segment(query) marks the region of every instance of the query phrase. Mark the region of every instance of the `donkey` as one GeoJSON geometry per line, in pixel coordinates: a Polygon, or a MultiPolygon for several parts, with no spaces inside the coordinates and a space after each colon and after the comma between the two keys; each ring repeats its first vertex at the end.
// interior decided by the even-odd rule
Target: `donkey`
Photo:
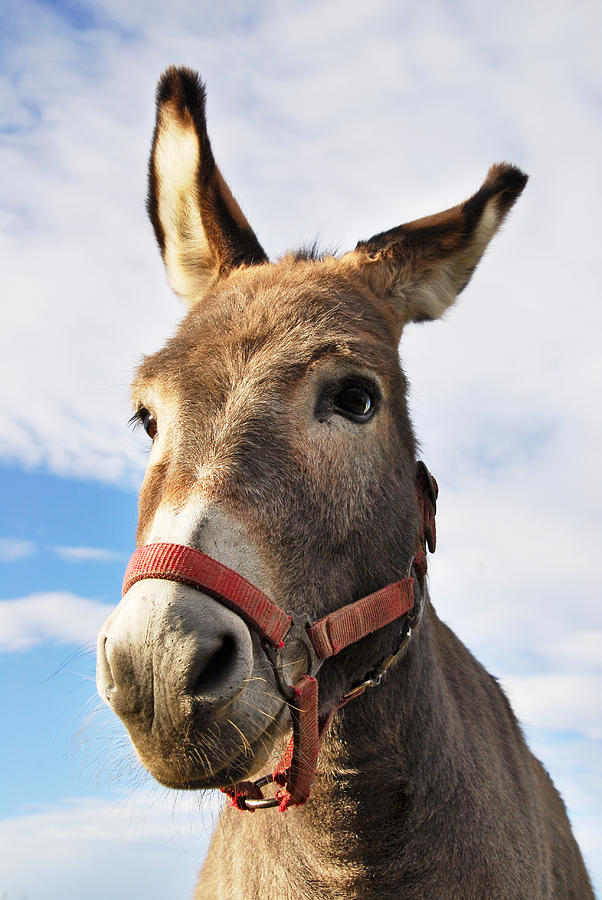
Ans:
{"type": "Polygon", "coordinates": [[[98,691],[125,723],[140,760],[162,785],[182,789],[223,788],[233,799],[221,814],[195,893],[196,898],[293,900],[323,898],[482,900],[594,897],[562,800],[542,766],[530,752],[508,702],[497,683],[438,618],[427,593],[425,549],[434,549],[435,481],[417,461],[397,347],[405,324],[439,318],[466,286],[485,248],[528,181],[512,164],[493,165],[480,189],[464,204],[376,235],[338,258],[301,251],[270,263],[214,161],[206,128],[204,87],[191,70],[170,68],[159,81],[147,206],[172,287],[189,306],[185,319],[163,349],[142,361],[133,384],[134,417],[153,440],[139,502],[138,548],[126,575],[123,598],[100,631],[98,647],[98,691]]]}

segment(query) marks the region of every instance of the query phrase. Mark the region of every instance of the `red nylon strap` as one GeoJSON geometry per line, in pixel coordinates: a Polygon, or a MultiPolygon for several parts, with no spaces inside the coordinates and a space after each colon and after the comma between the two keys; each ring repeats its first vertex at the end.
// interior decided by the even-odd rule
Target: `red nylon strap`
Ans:
{"type": "Polygon", "coordinates": [[[321,734],[318,723],[318,684],[315,677],[304,675],[294,687],[295,700],[290,706],[293,729],[293,734],[286,751],[274,773],[274,781],[284,789],[277,794],[280,803],[279,809],[283,811],[291,805],[301,805],[307,800],[315,777],[318,756],[321,743],[321,734]]]}
{"type": "Polygon", "coordinates": [[[221,788],[221,792],[225,794],[231,798],[232,806],[236,807],[242,811],[255,811],[246,805],[246,799],[257,800],[264,800],[261,788],[253,781],[246,780],[221,788]]]}
{"type": "Polygon", "coordinates": [[[376,592],[331,613],[308,628],[308,633],[318,656],[324,660],[365,636],[389,624],[411,610],[413,606],[413,578],[408,578],[389,585],[376,592]]]}
{"type": "MultiPolygon", "coordinates": [[[[293,733],[285,752],[274,773],[274,781],[285,789],[277,794],[280,803],[279,808],[283,812],[291,805],[302,805],[308,798],[316,775],[317,761],[321,745],[332,719],[337,711],[347,704],[352,698],[344,698],[324,716],[318,720],[318,688],[316,679],[306,676],[299,682],[316,682],[315,692],[305,687],[297,693],[299,708],[291,707],[293,723],[293,733]],[[304,729],[310,729],[308,739],[304,739],[304,729]]],[[[239,793],[235,792],[232,796],[236,799],[239,793]]],[[[230,794],[230,789],[225,789],[226,793],[230,794]]]]}
{"type": "Polygon", "coordinates": [[[234,571],[210,557],[191,547],[166,543],[153,543],[137,549],[130,560],[125,575],[122,590],[122,596],[138,581],[148,578],[166,579],[186,584],[208,593],[239,615],[273,646],[281,647],[292,621],[291,617],[272,602],[263,592],[234,571]]]}

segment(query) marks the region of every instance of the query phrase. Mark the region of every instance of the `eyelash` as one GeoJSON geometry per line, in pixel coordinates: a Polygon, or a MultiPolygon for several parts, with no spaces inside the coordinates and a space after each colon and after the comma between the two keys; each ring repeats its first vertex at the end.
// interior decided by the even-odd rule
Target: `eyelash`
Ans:
{"type": "Polygon", "coordinates": [[[150,413],[148,409],[144,407],[140,407],[129,421],[129,424],[135,429],[141,424],[152,441],[156,437],[158,429],[157,422],[154,416],[150,413]]]}
{"type": "Polygon", "coordinates": [[[135,412],[127,422],[127,426],[136,432],[143,425],[138,412],[135,412]]]}

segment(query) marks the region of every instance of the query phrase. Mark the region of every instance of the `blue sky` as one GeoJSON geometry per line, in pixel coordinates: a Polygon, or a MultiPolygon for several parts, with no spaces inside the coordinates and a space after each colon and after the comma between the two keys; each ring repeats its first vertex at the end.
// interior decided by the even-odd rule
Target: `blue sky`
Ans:
{"type": "MultiPolygon", "coordinates": [[[[14,553],[27,554],[10,561],[6,544],[2,572],[3,599],[40,597],[41,605],[56,610],[58,597],[67,593],[75,598],[90,597],[97,603],[102,616],[102,605],[114,603],[115,589],[131,543],[136,508],[131,494],[118,489],[59,479],[41,472],[26,472],[14,467],[2,467],[0,473],[3,502],[1,524],[3,534],[10,530],[16,536],[14,553]],[[54,548],[68,546],[76,534],[82,546],[99,547],[106,541],[108,522],[115,523],[111,530],[116,547],[122,550],[123,560],[66,562],[54,548]],[[29,542],[20,548],[16,540],[29,542]]],[[[71,761],[78,751],[78,734],[86,704],[93,692],[94,655],[90,646],[77,644],[77,631],[67,645],[60,636],[67,623],[58,622],[55,634],[48,633],[48,623],[33,617],[23,623],[19,634],[9,632],[12,646],[24,643],[23,650],[7,653],[9,637],[4,630],[2,663],[5,676],[2,681],[2,707],[19,727],[6,733],[2,746],[10,769],[28,767],[28,778],[8,779],[0,797],[0,815],[7,815],[24,805],[30,808],[38,802],[51,802],[59,793],[65,797],[82,778],[83,757],[75,768],[71,761]],[[33,712],[30,704],[33,697],[39,697],[33,712]]],[[[78,611],[77,605],[64,609],[67,617],[78,611]]]]}
{"type": "Polygon", "coordinates": [[[169,291],[144,210],[146,162],[153,122],[155,82],[166,65],[180,62],[198,69],[207,80],[210,133],[222,171],[272,257],[315,238],[344,251],[371,234],[462,201],[478,187],[492,161],[510,158],[532,175],[526,192],[456,308],[442,321],[404,333],[400,352],[412,386],[411,409],[425,459],[440,481],[439,547],[430,564],[431,594],[439,613],[506,687],[532,744],[564,795],[599,892],[602,888],[602,614],[599,567],[601,488],[599,247],[602,143],[600,42],[602,11],[595,1],[539,3],[511,0],[501,7],[470,0],[425,3],[275,2],[66,3],[7,0],[0,11],[0,246],[3,307],[0,352],[0,682],[3,716],[0,786],[0,896],[42,898],[144,897],[189,896],[206,846],[217,800],[159,790],[137,767],[118,723],[95,699],[93,642],[97,628],[119,595],[122,570],[133,546],[137,489],[144,469],[145,441],[127,428],[129,379],[140,355],[158,348],[174,328],[182,310],[169,291]],[[40,865],[29,863],[34,845],[40,865]]]}

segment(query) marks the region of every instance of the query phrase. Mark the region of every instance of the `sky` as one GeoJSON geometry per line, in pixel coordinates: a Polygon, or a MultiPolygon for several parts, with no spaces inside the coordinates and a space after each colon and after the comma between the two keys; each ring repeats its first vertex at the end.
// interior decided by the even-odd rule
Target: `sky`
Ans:
{"type": "Polygon", "coordinates": [[[2,319],[0,346],[0,683],[2,714],[0,789],[0,896],[5,900],[54,900],[189,897],[220,804],[217,797],[162,790],[140,770],[120,725],[94,694],[94,634],[119,597],[122,572],[135,543],[136,493],[144,471],[146,442],[127,428],[129,382],[137,361],[171,335],[184,311],[168,287],[144,206],[156,79],[170,63],[199,70],[207,83],[209,129],[219,166],[271,258],[314,240],[343,252],[374,233],[461,202],[478,188],[492,162],[509,159],[531,174],[528,187],[457,305],[439,322],[407,328],[399,350],[411,385],[411,410],[423,457],[439,481],[438,549],[429,562],[431,595],[438,612],[506,688],[531,745],[560,788],[598,892],[602,892],[602,665],[600,419],[602,309],[599,300],[599,198],[602,193],[602,6],[591,0],[535,2],[352,0],[243,0],[48,2],[5,0],[0,9],[0,236],[2,319]]]}

